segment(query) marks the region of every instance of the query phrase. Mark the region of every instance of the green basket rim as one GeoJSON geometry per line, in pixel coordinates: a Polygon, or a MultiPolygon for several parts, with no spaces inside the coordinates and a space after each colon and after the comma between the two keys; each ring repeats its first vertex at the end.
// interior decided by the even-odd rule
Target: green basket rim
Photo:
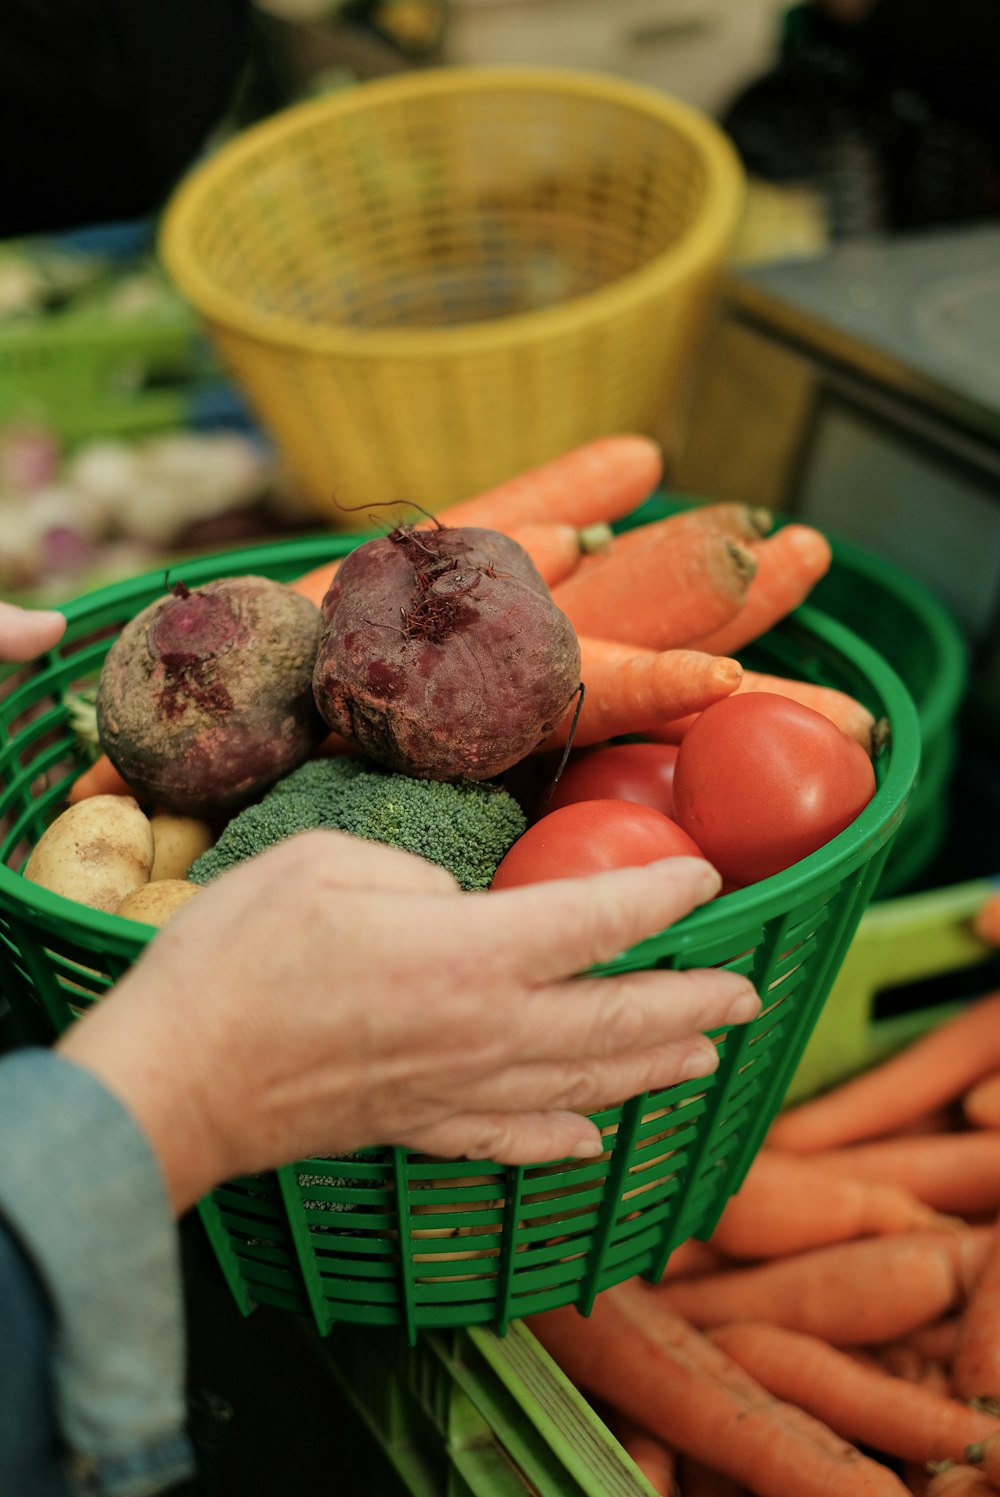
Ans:
{"type": "Polygon", "coordinates": [[[875,585],[891,591],[918,617],[930,636],[937,661],[935,680],[922,697],[918,710],[922,732],[928,740],[944,729],[955,716],[967,689],[970,671],[968,652],[960,628],[942,601],[927,587],[897,563],[835,533],[828,533],[835,560],[862,574],[875,585]]]}
{"type": "MultiPolygon", "coordinates": [[[[853,860],[860,866],[887,838],[905,811],[919,768],[921,737],[917,707],[899,675],[875,649],[841,622],[805,603],[777,631],[802,629],[853,664],[878,694],[893,729],[888,764],[872,802],[845,831],[793,866],[743,889],[721,896],[684,917],[666,932],[639,943],[599,970],[610,973],[639,965],[654,942],[659,956],[701,943],[709,932],[725,936],[729,927],[744,929],[748,922],[769,919],[795,898],[823,889],[833,871],[842,870],[853,860]]],[[[158,932],[155,927],[96,910],[28,882],[22,875],[0,862],[0,906],[32,913],[62,934],[102,938],[109,953],[134,956],[158,932]]],[[[172,568],[190,586],[225,574],[248,573],[274,566],[306,569],[345,554],[371,535],[325,534],[213,553],[172,568]]],[[[71,643],[78,627],[108,608],[142,600],[166,575],[161,567],[111,584],[62,605],[68,622],[64,643],[71,643]]],[[[61,658],[61,644],[43,658],[52,664],[61,658]]]]}

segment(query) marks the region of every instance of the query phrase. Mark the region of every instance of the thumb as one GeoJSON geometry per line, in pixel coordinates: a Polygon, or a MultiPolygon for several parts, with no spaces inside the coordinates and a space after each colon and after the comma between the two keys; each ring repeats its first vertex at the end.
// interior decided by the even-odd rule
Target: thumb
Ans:
{"type": "Polygon", "coordinates": [[[60,639],[65,629],[66,621],[63,613],[53,610],[29,610],[7,602],[0,602],[0,660],[11,662],[27,661],[50,648],[60,639]]]}

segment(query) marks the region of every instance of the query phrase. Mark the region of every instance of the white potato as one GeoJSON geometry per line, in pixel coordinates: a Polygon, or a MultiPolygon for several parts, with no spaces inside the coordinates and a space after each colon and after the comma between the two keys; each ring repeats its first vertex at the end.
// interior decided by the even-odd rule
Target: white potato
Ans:
{"type": "Polygon", "coordinates": [[[114,912],[128,893],[148,883],[154,856],[153,831],[149,820],[132,796],[108,794],[94,796],[70,806],[47,828],[32,851],[23,870],[25,878],[63,896],[99,910],[114,912]]]}
{"type": "Polygon", "coordinates": [[[165,812],[155,812],[150,819],[154,838],[154,858],[150,878],[152,882],[184,879],[194,861],[213,845],[215,837],[210,825],[198,818],[165,812]]]}
{"type": "Polygon", "coordinates": [[[183,879],[161,879],[146,884],[128,894],[118,907],[117,912],[121,916],[151,925],[161,926],[194,895],[200,892],[200,886],[183,879]]]}

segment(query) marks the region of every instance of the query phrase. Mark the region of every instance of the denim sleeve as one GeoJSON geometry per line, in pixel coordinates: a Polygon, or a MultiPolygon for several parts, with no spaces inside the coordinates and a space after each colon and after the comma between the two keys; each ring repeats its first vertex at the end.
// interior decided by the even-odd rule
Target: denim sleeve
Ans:
{"type": "MultiPolygon", "coordinates": [[[[51,1393],[56,1427],[72,1455],[72,1469],[83,1490],[105,1497],[149,1497],[194,1472],[193,1456],[184,1429],[184,1327],[178,1239],[159,1165],[147,1139],[122,1105],[89,1072],[51,1050],[26,1047],[0,1059],[0,1230],[6,1223],[8,1240],[0,1239],[0,1293],[19,1293],[22,1334],[29,1343],[51,1335],[51,1393]]],[[[17,1390],[20,1380],[7,1346],[0,1346],[0,1389],[17,1390]]],[[[33,1492],[33,1487],[8,1483],[0,1448],[0,1492],[33,1492]]],[[[23,1413],[42,1430],[51,1413],[41,1406],[23,1413]]],[[[35,1401],[43,1399],[44,1379],[32,1383],[35,1401]]],[[[37,1491],[49,1492],[39,1472],[37,1491]]]]}

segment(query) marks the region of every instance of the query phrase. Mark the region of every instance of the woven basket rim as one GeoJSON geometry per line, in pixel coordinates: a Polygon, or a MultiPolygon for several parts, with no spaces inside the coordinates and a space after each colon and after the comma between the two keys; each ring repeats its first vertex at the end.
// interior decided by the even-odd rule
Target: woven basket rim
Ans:
{"type": "Polygon", "coordinates": [[[416,359],[547,342],[613,320],[709,268],[720,256],[735,230],[744,200],[745,174],[737,153],[719,126],[692,106],[649,86],[599,73],[567,68],[458,65],[367,81],[353,89],[294,104],[240,132],[187,174],[168,202],[159,227],[158,253],[169,275],[206,323],[284,349],[356,359],[416,359]],[[644,266],[609,285],[554,305],[508,316],[439,328],[352,328],[324,325],[251,307],[208,273],[190,250],[192,232],[202,212],[211,213],[231,172],[246,166],[261,150],[323,123],[366,112],[384,102],[487,92],[538,92],[578,96],[611,103],[671,126],[696,146],[708,169],[705,201],[684,238],[644,266]]]}

